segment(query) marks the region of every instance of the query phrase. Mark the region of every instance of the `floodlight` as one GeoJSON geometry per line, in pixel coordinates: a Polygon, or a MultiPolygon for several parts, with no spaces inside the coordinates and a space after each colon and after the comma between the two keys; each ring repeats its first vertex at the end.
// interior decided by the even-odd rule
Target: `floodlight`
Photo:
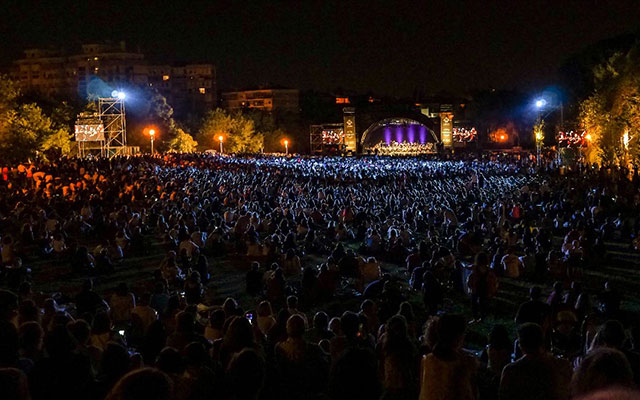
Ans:
{"type": "Polygon", "coordinates": [[[536,100],[535,104],[537,108],[541,108],[545,106],[547,103],[548,102],[544,99],[539,99],[537,100],[536,100]]]}
{"type": "Polygon", "coordinates": [[[120,100],[124,100],[126,96],[126,94],[122,91],[117,90],[113,90],[111,93],[111,97],[113,98],[117,98],[120,100]]]}

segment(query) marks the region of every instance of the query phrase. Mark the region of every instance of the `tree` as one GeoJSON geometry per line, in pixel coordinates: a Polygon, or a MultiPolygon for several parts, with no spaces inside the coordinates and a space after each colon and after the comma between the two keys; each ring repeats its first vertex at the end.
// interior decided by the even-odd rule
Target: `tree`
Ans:
{"type": "Polygon", "coordinates": [[[217,148],[218,142],[218,137],[222,136],[224,141],[224,145],[227,152],[235,153],[240,152],[257,152],[263,149],[264,141],[264,135],[255,131],[254,121],[238,113],[230,115],[220,108],[210,112],[205,116],[201,127],[198,133],[198,142],[209,148],[217,148]]]}
{"type": "Polygon", "coordinates": [[[59,154],[65,154],[70,152],[71,145],[70,135],[63,116],[65,105],[61,106],[56,118],[56,122],[46,115],[36,103],[19,104],[20,93],[16,86],[3,75],[0,79],[0,153],[4,159],[15,162],[23,161],[34,158],[39,151],[48,151],[53,150],[59,154]]]}
{"type": "Polygon", "coordinates": [[[71,153],[72,142],[71,139],[73,135],[68,130],[61,128],[56,130],[51,134],[44,138],[40,148],[47,156],[49,159],[58,157],[61,155],[67,155],[71,153]]]}
{"type": "Polygon", "coordinates": [[[595,89],[591,95],[580,103],[580,121],[582,126],[591,136],[594,149],[590,161],[599,160],[604,165],[625,165],[629,162],[638,165],[640,161],[639,141],[640,137],[640,45],[637,45],[627,52],[619,52],[610,57],[607,61],[596,66],[593,70],[593,76],[595,89]]]}
{"type": "Polygon", "coordinates": [[[169,141],[168,146],[169,151],[188,153],[195,152],[199,143],[195,140],[194,140],[192,136],[179,127],[175,127],[175,131],[172,136],[174,137],[169,141]]]}
{"type": "Polygon", "coordinates": [[[19,106],[5,114],[5,118],[8,123],[0,138],[0,150],[9,159],[13,161],[22,161],[35,157],[38,150],[44,151],[54,148],[67,153],[70,151],[70,136],[67,130],[63,128],[55,128],[50,118],[46,116],[36,104],[28,104],[19,106]]]}

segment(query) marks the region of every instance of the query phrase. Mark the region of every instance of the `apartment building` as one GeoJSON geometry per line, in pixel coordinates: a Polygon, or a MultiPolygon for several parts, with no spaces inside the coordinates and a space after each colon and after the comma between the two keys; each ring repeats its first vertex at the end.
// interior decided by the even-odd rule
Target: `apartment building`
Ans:
{"type": "Polygon", "coordinates": [[[39,49],[26,49],[23,58],[15,61],[11,76],[25,92],[34,92],[47,97],[56,98],[85,99],[97,96],[107,96],[110,88],[126,89],[130,85],[155,87],[166,99],[173,108],[176,115],[185,115],[189,112],[201,112],[214,108],[216,104],[216,83],[215,67],[211,64],[159,65],[148,63],[142,53],[127,51],[125,42],[117,44],[88,44],[82,45],[79,53],[71,54],[57,50],[39,49]]]}
{"type": "Polygon", "coordinates": [[[222,93],[222,107],[229,112],[245,109],[255,109],[269,112],[277,110],[280,111],[299,112],[299,90],[295,89],[267,88],[255,89],[222,93]]]}

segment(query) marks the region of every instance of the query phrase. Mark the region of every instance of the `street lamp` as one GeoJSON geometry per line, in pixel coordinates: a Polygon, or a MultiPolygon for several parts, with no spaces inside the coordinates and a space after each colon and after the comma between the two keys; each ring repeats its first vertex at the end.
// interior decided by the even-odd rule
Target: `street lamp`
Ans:
{"type": "Polygon", "coordinates": [[[284,140],[285,151],[285,155],[288,155],[288,143],[289,143],[287,139],[284,140]]]}
{"type": "Polygon", "coordinates": [[[155,133],[156,133],[154,129],[150,129],[149,132],[150,139],[151,151],[151,155],[155,154],[154,153],[154,149],[153,148],[155,133]]]}
{"type": "Polygon", "coordinates": [[[224,139],[222,135],[221,134],[218,138],[220,146],[220,152],[222,155],[223,151],[223,139],[224,139]]]}

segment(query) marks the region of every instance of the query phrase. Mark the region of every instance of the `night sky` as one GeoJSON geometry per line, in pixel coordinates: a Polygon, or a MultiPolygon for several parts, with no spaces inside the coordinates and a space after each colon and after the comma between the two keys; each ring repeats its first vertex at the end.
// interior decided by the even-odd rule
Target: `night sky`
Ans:
{"type": "Polygon", "coordinates": [[[358,92],[370,91],[379,95],[408,96],[417,89],[425,93],[444,91],[461,94],[473,89],[508,88],[527,90],[553,82],[559,66],[567,56],[596,41],[640,30],[640,0],[468,1],[449,0],[413,2],[403,1],[251,1],[104,1],[97,3],[86,1],[40,1],[0,0],[0,65],[6,67],[25,47],[72,46],[89,41],[126,40],[130,48],[140,47],[147,57],[168,61],[202,61],[217,64],[219,89],[239,88],[258,85],[274,85],[330,91],[340,88],[358,92]]]}

